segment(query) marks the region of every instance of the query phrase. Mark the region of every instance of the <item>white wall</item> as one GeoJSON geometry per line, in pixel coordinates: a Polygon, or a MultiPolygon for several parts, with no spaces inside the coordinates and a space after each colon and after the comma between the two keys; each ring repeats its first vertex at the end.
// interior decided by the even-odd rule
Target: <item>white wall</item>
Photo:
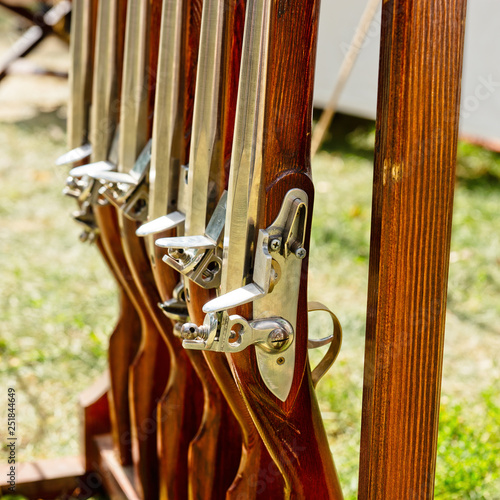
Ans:
{"type": "MultiPolygon", "coordinates": [[[[467,13],[461,119],[461,133],[482,140],[497,142],[500,146],[500,0],[469,0],[467,13]]],[[[345,2],[338,0],[323,0],[321,7],[315,90],[315,105],[321,107],[325,105],[329,98],[345,53],[350,44],[367,0],[352,0],[345,2]]],[[[367,38],[340,100],[339,111],[369,118],[375,118],[377,93],[378,57],[380,41],[380,8],[369,30],[367,38]]]]}

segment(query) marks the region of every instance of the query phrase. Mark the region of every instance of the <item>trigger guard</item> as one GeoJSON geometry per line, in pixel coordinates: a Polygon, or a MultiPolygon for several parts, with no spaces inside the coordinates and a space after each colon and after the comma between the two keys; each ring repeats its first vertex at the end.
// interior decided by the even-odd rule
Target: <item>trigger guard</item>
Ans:
{"type": "Polygon", "coordinates": [[[308,349],[314,349],[325,345],[330,344],[329,349],[321,360],[311,373],[313,385],[315,389],[321,379],[331,367],[335,361],[339,353],[342,342],[342,328],[338,319],[334,313],[322,303],[313,301],[308,302],[308,312],[320,311],[324,311],[331,315],[333,323],[333,332],[330,336],[320,339],[308,339],[308,349]]]}

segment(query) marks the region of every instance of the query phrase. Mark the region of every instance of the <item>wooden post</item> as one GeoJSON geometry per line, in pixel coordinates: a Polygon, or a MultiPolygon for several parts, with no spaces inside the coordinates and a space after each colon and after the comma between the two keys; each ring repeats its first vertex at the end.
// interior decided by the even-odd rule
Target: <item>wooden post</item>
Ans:
{"type": "Polygon", "coordinates": [[[361,444],[359,499],[433,499],[450,242],[456,155],[466,0],[385,0],[383,4],[371,244],[361,444]]]}

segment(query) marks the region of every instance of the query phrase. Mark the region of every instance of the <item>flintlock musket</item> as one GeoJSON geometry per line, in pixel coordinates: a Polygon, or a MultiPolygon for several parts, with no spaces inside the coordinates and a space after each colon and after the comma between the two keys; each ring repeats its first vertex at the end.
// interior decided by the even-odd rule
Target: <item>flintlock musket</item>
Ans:
{"type": "MultiPolygon", "coordinates": [[[[160,404],[169,412],[168,418],[159,420],[160,498],[185,498],[190,497],[217,498],[231,484],[239,458],[239,439],[232,416],[225,406],[201,354],[191,355],[191,360],[202,380],[206,397],[202,425],[199,429],[199,417],[203,405],[197,392],[197,379],[187,353],[183,350],[179,339],[174,337],[171,323],[163,315],[157,305],[159,298],[150,264],[141,241],[135,234],[137,224],[147,212],[149,195],[146,181],[153,143],[148,141],[135,162],[135,155],[145,141],[144,130],[146,85],[140,81],[146,73],[136,69],[136,73],[130,80],[130,97],[121,101],[139,103],[140,109],[130,112],[130,105],[122,108],[121,131],[135,130],[136,134],[130,133],[128,137],[121,135],[119,172],[92,172],[92,176],[103,183],[103,195],[120,208],[119,220],[126,256],[140,292],[145,299],[148,310],[165,337],[171,354],[172,368],[168,386],[160,404]],[[220,427],[214,425],[218,420],[224,427],[228,437],[236,434],[236,445],[219,434],[220,427]],[[217,468],[218,461],[226,464],[222,471],[217,468]],[[134,89],[141,89],[142,95],[133,95],[134,89]]],[[[161,84],[156,103],[154,144],[156,152],[165,140],[162,123],[177,119],[175,111],[164,107],[175,94],[175,88],[168,94],[169,79],[178,68],[179,58],[175,52],[181,48],[186,59],[184,68],[189,73],[182,82],[188,92],[195,75],[189,59],[196,63],[198,34],[196,36],[196,15],[200,5],[196,2],[164,2],[161,45],[160,74],[161,84]]],[[[163,272],[164,283],[162,300],[171,299],[174,286],[179,278],[171,270],[167,275],[163,272]]],[[[181,137],[185,137],[191,126],[190,105],[182,113],[187,113],[186,129],[181,137]]],[[[192,100],[188,93],[182,100],[192,100]]]]}
{"type": "MultiPolygon", "coordinates": [[[[100,207],[97,216],[99,223],[112,222],[106,231],[113,237],[112,247],[115,253],[116,261],[131,293],[141,320],[141,334],[140,345],[129,372],[129,395],[132,424],[132,451],[139,493],[145,498],[156,498],[159,490],[159,470],[157,456],[157,405],[164,391],[170,371],[169,355],[167,347],[141,293],[134,278],[134,272],[127,257],[127,250],[119,226],[120,214],[111,204],[106,207],[114,217],[110,220],[100,207]]],[[[150,92],[154,92],[155,67],[148,64],[148,56],[154,49],[158,42],[158,32],[152,19],[149,2],[127,1],[126,20],[117,26],[117,36],[124,37],[123,46],[123,70],[119,106],[119,133],[117,163],[118,171],[123,162],[129,161],[130,156],[141,136],[147,138],[147,130],[137,129],[138,125],[132,117],[139,113],[145,114],[145,120],[142,126],[147,129],[147,116],[149,112],[147,102],[150,92]],[[151,67],[151,72],[144,76],[145,71],[151,67]],[[147,81],[141,79],[141,73],[147,81]],[[142,89],[137,85],[146,85],[142,89]],[[146,107],[142,104],[146,99],[146,107]]],[[[113,105],[118,108],[116,101],[109,110],[113,112],[113,105]]]]}
{"type": "MultiPolygon", "coordinates": [[[[334,334],[323,342],[331,342],[329,351],[317,370],[311,374],[307,354],[307,266],[313,196],[313,187],[310,175],[310,140],[314,57],[317,31],[318,3],[313,0],[303,0],[293,5],[270,0],[248,1],[227,201],[200,234],[156,243],[167,248],[170,263],[192,277],[220,272],[221,295],[204,305],[205,319],[203,325],[185,324],[182,330],[185,348],[226,353],[236,380],[256,425],[285,481],[285,496],[292,498],[306,498],[313,494],[319,498],[340,499],[342,495],[314,391],[314,385],[335,358],[340,346],[341,329],[334,315],[334,334]],[[226,211],[222,256],[218,231],[226,211]],[[219,264],[220,270],[210,265],[215,261],[219,264]]],[[[275,477],[269,476],[265,489],[274,483],[275,477]]]]}
{"type": "MultiPolygon", "coordinates": [[[[94,220],[113,270],[118,277],[126,295],[122,293],[122,313],[134,319],[134,308],[138,312],[141,327],[137,329],[137,321],[132,321],[113,336],[110,343],[110,365],[113,406],[120,406],[114,416],[123,423],[115,434],[115,445],[132,444],[132,451],[137,489],[146,498],[155,498],[158,490],[158,468],[156,438],[156,406],[165,387],[169,371],[169,358],[165,346],[137,288],[125,257],[121,242],[116,210],[98,194],[99,184],[88,175],[97,170],[114,170],[118,161],[119,141],[118,125],[120,110],[120,98],[126,98],[129,105],[134,105],[124,90],[132,69],[121,71],[124,65],[126,33],[124,29],[126,16],[133,19],[128,25],[133,32],[134,22],[139,30],[145,18],[137,18],[137,3],[111,1],[100,3],[98,41],[99,49],[96,57],[91,125],[92,164],[74,168],[70,173],[69,189],[75,189],[84,201],[80,220],[94,220]],[[130,410],[130,430],[125,428],[130,410]],[[145,356],[144,344],[150,348],[145,356]],[[123,301],[126,296],[130,302],[123,301]],[[145,344],[145,338],[151,340],[145,344]]],[[[130,37],[132,56],[137,40],[131,42],[130,37]]],[[[136,50],[145,50],[146,39],[141,47],[136,50]]]]}
{"type": "MultiPolygon", "coordinates": [[[[112,204],[103,203],[104,197],[98,196],[95,208],[97,221],[102,233],[106,233],[109,250],[139,314],[141,322],[141,334],[139,347],[129,369],[128,394],[132,424],[132,451],[137,489],[144,498],[157,498],[159,486],[159,471],[157,455],[157,405],[161,398],[170,372],[170,359],[167,347],[154,320],[151,316],[135,280],[126,255],[127,250],[121,237],[118,212],[112,204]]],[[[123,61],[123,69],[120,78],[122,82],[121,88],[117,89],[117,99],[110,100],[113,84],[112,78],[103,83],[108,94],[102,107],[97,107],[94,123],[95,142],[103,145],[101,151],[104,155],[108,146],[99,139],[110,139],[113,129],[116,138],[116,164],[107,165],[110,171],[118,167],[123,160],[123,143],[141,132],[146,135],[148,131],[137,131],[135,122],[129,118],[141,109],[142,102],[134,93],[135,78],[149,67],[146,59],[151,47],[158,43],[158,31],[153,28],[148,2],[128,1],[125,10],[122,1],[113,5],[120,17],[111,34],[118,38],[119,44],[110,39],[110,43],[118,45],[115,54],[112,46],[106,60],[108,66],[112,66],[116,57],[123,61]]],[[[102,161],[87,166],[90,175],[95,170],[103,170],[102,161]]],[[[154,92],[154,84],[147,82],[145,101],[149,96],[149,92],[154,92]]],[[[154,69],[147,76],[154,80],[154,69]]],[[[148,109],[142,110],[147,119],[148,109]]],[[[99,189],[101,184],[95,182],[99,189]]]]}
{"type": "MultiPolygon", "coordinates": [[[[116,99],[115,87],[119,86],[121,71],[107,64],[105,46],[119,51],[119,39],[115,39],[116,26],[118,19],[111,3],[83,0],[74,0],[73,5],[73,21],[71,27],[71,62],[70,81],[71,97],[68,108],[68,143],[70,151],[56,160],[59,165],[70,163],[78,164],[92,154],[92,142],[94,146],[93,158],[105,160],[108,156],[110,119],[106,119],[105,127],[98,113],[108,116],[107,110],[112,101],[116,99]],[[100,131],[96,133],[96,121],[100,122],[100,131]],[[94,123],[91,131],[90,121],[94,123]]],[[[130,419],[128,393],[128,368],[136,353],[140,338],[140,324],[138,315],[128,294],[119,271],[106,249],[106,231],[99,231],[94,212],[96,186],[89,178],[79,179],[70,175],[64,193],[76,198],[79,209],[72,215],[84,228],[81,238],[95,243],[118,284],[120,309],[118,321],[110,337],[109,356],[111,389],[108,394],[113,435],[120,462],[124,465],[131,464],[130,419]]],[[[117,54],[116,62],[121,68],[121,56],[117,54]]]]}
{"type": "MultiPolygon", "coordinates": [[[[99,240],[102,244],[109,267],[117,279],[119,291],[120,313],[122,320],[110,338],[108,355],[111,389],[109,395],[114,447],[118,447],[122,465],[132,464],[132,428],[129,392],[129,372],[139,347],[144,320],[140,316],[140,306],[134,299],[127,276],[124,272],[122,253],[115,227],[116,215],[113,207],[99,200],[97,191],[99,186],[87,176],[88,188],[87,210],[100,235],[99,240]]],[[[124,35],[120,28],[125,22],[127,2],[101,2],[98,11],[98,28],[96,45],[94,86],[92,100],[91,123],[88,146],[93,162],[108,161],[110,169],[117,160],[118,110],[114,107],[120,96],[124,45],[124,35]]],[[[86,217],[85,212],[79,217],[86,217]]]]}
{"type": "MultiPolygon", "coordinates": [[[[185,187],[185,175],[190,142],[198,142],[199,131],[193,128],[193,97],[195,110],[206,96],[201,84],[196,86],[196,98],[194,90],[197,76],[216,96],[219,92],[218,72],[214,82],[210,69],[214,59],[212,52],[220,49],[220,42],[216,44],[218,31],[211,29],[211,24],[218,17],[212,0],[203,5],[201,25],[197,12],[201,7],[200,2],[169,0],[164,3],[165,12],[160,49],[159,70],[153,131],[152,154],[149,176],[149,186],[148,217],[151,222],[141,226],[137,232],[139,236],[148,236],[147,243],[153,273],[162,301],[161,306],[166,315],[178,325],[180,320],[186,321],[187,313],[182,284],[177,284],[179,277],[177,273],[163,264],[152,239],[152,234],[170,235],[180,218],[156,218],[183,204],[185,187]],[[199,48],[193,50],[188,41],[199,38],[199,48]]],[[[186,352],[203,385],[205,403],[202,424],[189,449],[189,498],[222,498],[235,478],[240,457],[240,433],[235,420],[204,358],[202,353],[186,352]]],[[[190,379],[172,380],[171,391],[183,393],[189,386],[190,379]]],[[[167,435],[172,433],[172,423],[165,422],[162,427],[167,435]]],[[[231,1],[225,9],[232,16],[233,6],[231,1]]],[[[176,418],[182,419],[183,413],[179,411],[176,418]]],[[[227,36],[223,36],[223,43],[227,43],[227,36]]],[[[179,338],[177,349],[182,349],[179,338]]]]}
{"type": "MultiPolygon", "coordinates": [[[[139,228],[137,235],[147,236],[151,259],[160,291],[165,290],[165,272],[171,275],[171,270],[160,261],[164,253],[153,245],[152,236],[164,236],[175,228],[178,235],[183,233],[183,225],[205,227],[208,205],[214,206],[227,183],[225,164],[228,165],[232,139],[244,13],[244,3],[236,1],[206,0],[203,7],[201,35],[194,107],[193,127],[190,135],[183,131],[184,114],[190,110],[183,105],[182,88],[187,88],[186,83],[176,86],[171,83],[159,89],[157,96],[152,160],[149,187],[149,222],[139,228]],[[163,92],[167,93],[164,106],[159,99],[163,92]],[[189,135],[191,139],[189,158],[187,148],[189,135]]],[[[225,444],[231,446],[233,454],[239,442],[224,422],[227,418],[227,407],[214,392],[218,389],[214,375],[240,424],[243,437],[242,461],[235,481],[227,494],[227,498],[267,498],[271,492],[279,496],[279,480],[274,491],[259,495],[260,476],[274,466],[257,432],[235,383],[225,358],[211,353],[204,353],[213,375],[209,371],[201,353],[188,351],[195,367],[210,393],[211,409],[205,416],[205,424],[213,436],[215,425],[222,430],[218,438],[222,443],[212,442],[210,448],[197,439],[193,444],[192,452],[209,454],[213,448],[225,444]]],[[[202,300],[206,295],[206,288],[195,286],[185,292],[192,318],[200,317],[202,300]]],[[[219,453],[213,469],[225,470],[228,464],[236,464],[231,455],[219,453]]],[[[179,314],[179,301],[170,299],[161,304],[166,313],[175,316],[179,314]]],[[[176,60],[176,51],[170,51],[172,74],[182,63],[176,60]]],[[[201,280],[202,285],[212,289],[217,283],[210,280],[209,275],[201,280]]],[[[199,470],[193,469],[192,476],[207,486],[207,478],[201,478],[199,470]]],[[[215,490],[213,498],[222,498],[229,487],[227,483],[225,489],[215,490]]],[[[175,27],[169,31],[174,39],[175,27]]],[[[181,44],[172,41],[171,46],[175,47],[181,44]]]]}

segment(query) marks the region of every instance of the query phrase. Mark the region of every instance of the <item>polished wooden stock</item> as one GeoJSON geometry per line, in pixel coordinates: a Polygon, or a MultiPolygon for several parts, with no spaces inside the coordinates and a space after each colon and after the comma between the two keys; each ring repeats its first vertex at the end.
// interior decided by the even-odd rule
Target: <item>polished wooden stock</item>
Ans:
{"type": "MultiPolygon", "coordinates": [[[[240,426],[242,443],[241,459],[236,476],[225,494],[227,499],[282,498],[283,482],[280,473],[270,456],[259,434],[231,372],[227,358],[219,353],[205,351],[203,353],[212,375],[240,426]]],[[[213,200],[217,201],[228,184],[238,87],[245,12],[245,2],[241,0],[224,1],[225,28],[223,59],[221,69],[222,80],[218,127],[217,141],[212,147],[211,164],[217,166],[212,170],[210,190],[213,200]]],[[[202,311],[203,305],[215,296],[215,291],[204,289],[186,280],[189,292],[187,300],[191,321],[198,324],[203,323],[204,315],[202,311]]],[[[212,202],[207,214],[209,218],[215,206],[212,202]]],[[[221,435],[222,439],[228,439],[227,433],[223,430],[221,435]]],[[[198,352],[188,350],[192,355],[198,352]]],[[[218,467],[224,467],[223,461],[218,467]]],[[[227,410],[227,404],[222,409],[227,410]]]]}
{"type": "MultiPolygon", "coordinates": [[[[216,496],[227,486],[227,480],[221,484],[217,480],[232,475],[230,462],[222,474],[218,469],[216,448],[211,452],[212,441],[219,436],[220,423],[224,424],[231,436],[231,416],[220,408],[222,400],[218,395],[215,384],[211,383],[209,371],[204,367],[202,354],[196,353],[190,357],[173,333],[173,325],[163,314],[158,306],[159,301],[171,298],[173,289],[179,279],[176,273],[165,269],[161,270],[163,297],[159,294],[143,239],[136,236],[137,223],[120,213],[119,218],[123,246],[128,263],[148,313],[152,317],[168,348],[171,362],[170,375],[166,389],[158,404],[158,455],[160,475],[159,498],[217,498],[210,493],[213,487],[217,487],[216,496]],[[203,392],[197,373],[202,378],[203,392]]],[[[158,16],[160,2],[156,1],[151,4],[151,25],[149,48],[149,66],[147,70],[148,105],[150,109],[154,100],[153,93],[159,42],[158,17],[153,17],[154,11],[158,16]]],[[[197,49],[199,37],[199,4],[186,2],[188,27],[183,41],[187,55],[196,65],[197,49]]],[[[137,130],[146,127],[151,131],[151,120],[148,124],[137,122],[137,130]]],[[[231,459],[230,448],[225,446],[226,457],[231,459]]],[[[145,143],[137,142],[136,155],[145,143]]],[[[188,70],[194,79],[195,74],[190,64],[188,70]]],[[[189,114],[184,123],[190,125],[189,114]]],[[[189,112],[193,104],[185,106],[189,112]]],[[[145,347],[150,342],[146,338],[145,347]]],[[[228,442],[219,440],[220,444],[228,442]]]]}
{"type": "MultiPolygon", "coordinates": [[[[137,489],[144,498],[158,498],[168,478],[178,476],[179,486],[182,490],[184,468],[180,457],[174,453],[170,455],[167,469],[163,468],[161,459],[165,454],[165,440],[159,430],[165,422],[173,422],[172,404],[165,405],[165,390],[173,372],[177,372],[169,340],[172,335],[171,326],[158,316],[158,297],[147,292],[141,272],[145,268],[143,259],[144,251],[142,244],[135,235],[136,223],[128,219],[118,210],[118,223],[113,227],[120,242],[115,246],[121,249],[121,271],[129,275],[131,289],[139,309],[142,322],[142,335],[139,350],[130,369],[129,395],[131,400],[133,457],[138,477],[137,489]],[[160,449],[160,461],[158,455],[160,449]]],[[[143,71],[142,89],[131,89],[124,86],[121,95],[121,134],[133,134],[132,157],[126,155],[128,144],[120,147],[119,169],[127,170],[127,161],[135,161],[149,134],[151,110],[154,99],[159,37],[158,18],[152,17],[161,15],[161,0],[149,1],[147,6],[134,0],[134,6],[130,2],[127,18],[126,36],[130,36],[130,27],[133,23],[142,22],[148,23],[143,32],[145,37],[141,42],[142,47],[124,49],[124,58],[128,51],[135,51],[145,59],[143,71]],[[140,21],[133,16],[137,12],[141,13],[140,21]],[[130,131],[125,127],[134,127],[130,131]]],[[[182,438],[182,434],[175,431],[168,437],[167,445],[174,446],[182,438]]],[[[125,44],[131,43],[125,39],[125,44]]]]}
{"type": "MultiPolygon", "coordinates": [[[[121,275],[117,273],[117,268],[109,257],[108,251],[104,248],[102,233],[96,240],[96,245],[114,277],[118,285],[119,297],[119,318],[109,339],[108,360],[110,387],[108,394],[109,414],[114,445],[118,453],[119,460],[122,465],[130,465],[132,461],[131,445],[132,441],[131,434],[131,426],[129,406],[129,369],[138,351],[140,342],[141,322],[134,303],[129,297],[127,288],[123,283],[121,275]]],[[[100,227],[104,227],[103,220],[100,227]]],[[[104,222],[109,222],[106,217],[104,222]]],[[[112,216],[109,220],[113,220],[112,216]]]]}
{"type": "MultiPolygon", "coordinates": [[[[106,32],[109,28],[103,19],[103,11],[110,9],[103,2],[99,3],[95,0],[75,0],[73,8],[73,14],[75,21],[72,25],[71,43],[72,67],[70,74],[70,85],[72,96],[68,112],[68,145],[70,150],[80,146],[92,135],[90,110],[94,97],[104,95],[100,87],[102,75],[109,79],[113,75],[104,75],[99,66],[105,44],[103,38],[114,34],[106,32]]],[[[139,346],[140,336],[140,324],[139,317],[128,294],[118,267],[114,263],[114,259],[106,249],[106,228],[111,220],[117,221],[115,217],[104,216],[101,224],[102,232],[96,233],[95,243],[118,285],[119,295],[119,317],[111,335],[108,354],[110,387],[108,395],[109,413],[112,433],[120,462],[124,465],[132,464],[131,443],[131,429],[128,392],[129,380],[128,372],[139,346]]],[[[123,37],[116,37],[116,50],[122,53],[116,60],[118,78],[114,85],[119,88],[121,79],[121,62],[123,55],[123,37]]],[[[123,2],[120,9],[123,15],[118,15],[117,25],[123,20],[127,2],[123,2]]],[[[110,134],[109,123],[99,123],[103,133],[110,134]]],[[[106,152],[108,145],[106,139],[100,141],[106,152]]],[[[94,158],[99,158],[98,145],[94,150],[94,158]]],[[[116,99],[116,88],[112,98],[116,99]]],[[[100,105],[94,102],[96,108],[100,105]]],[[[109,209],[104,211],[109,215],[109,209]]]]}
{"type": "MultiPolygon", "coordinates": [[[[171,367],[166,389],[158,400],[158,456],[160,476],[160,498],[188,498],[188,480],[189,476],[188,455],[190,444],[197,434],[202,416],[203,398],[199,380],[187,355],[179,341],[174,335],[172,323],[163,314],[158,306],[160,299],[143,242],[135,234],[137,223],[123,217],[120,223],[121,233],[127,258],[146,312],[153,319],[155,328],[167,347],[171,367]]],[[[149,336],[143,336],[143,344],[141,366],[148,366],[156,348],[155,339],[148,331],[149,336]]],[[[201,471],[209,467],[202,467],[199,462],[206,463],[211,456],[197,454],[198,461],[192,471],[201,471]]],[[[138,383],[136,390],[141,391],[138,383]]]]}
{"type": "MultiPolygon", "coordinates": [[[[132,447],[132,456],[136,478],[136,488],[144,498],[155,498],[158,493],[158,467],[156,437],[156,407],[164,390],[169,373],[169,356],[156,326],[150,316],[134,281],[126,260],[121,242],[116,209],[112,206],[96,204],[94,211],[105,255],[120,283],[123,308],[120,327],[116,329],[110,341],[111,411],[112,421],[117,423],[113,430],[115,446],[119,449],[122,463],[127,464],[130,459],[128,448],[132,447]],[[141,327],[137,328],[136,316],[141,327]]],[[[113,44],[112,61],[107,61],[107,71],[100,71],[101,94],[95,96],[93,131],[94,161],[106,160],[112,134],[119,119],[125,37],[125,24],[128,2],[112,2],[106,6],[109,15],[117,17],[108,25],[108,32],[104,27],[103,44],[113,44]]]]}
{"type": "MultiPolygon", "coordinates": [[[[116,244],[113,227],[116,222],[116,213],[112,207],[93,206],[93,210],[99,230],[98,234],[97,245],[117,283],[119,292],[120,314],[117,324],[110,338],[108,357],[110,376],[109,410],[112,427],[113,441],[122,465],[132,464],[132,440],[129,395],[129,369],[138,351],[141,335],[141,321],[136,304],[127,285],[127,281],[120,271],[120,257],[114,255],[120,251],[116,244]]],[[[107,154],[113,130],[118,119],[118,115],[116,103],[121,89],[121,78],[123,59],[123,50],[124,36],[116,28],[125,22],[127,1],[114,8],[101,2],[98,23],[102,23],[96,35],[96,45],[93,98],[94,106],[89,134],[94,139],[92,159],[96,161],[107,159],[107,154]],[[111,74],[105,74],[101,67],[104,48],[108,43],[112,43],[115,49],[111,74]],[[105,23],[105,10],[115,17],[112,23],[116,29],[109,33],[111,26],[105,23]],[[96,100],[96,98],[106,100],[106,104],[96,100]],[[103,92],[104,87],[109,91],[103,92]]]]}
{"type": "MultiPolygon", "coordinates": [[[[251,417],[245,402],[234,379],[228,362],[224,355],[208,351],[203,353],[211,372],[211,377],[220,388],[230,409],[237,420],[240,427],[241,437],[226,432],[226,428],[222,426],[221,439],[229,441],[234,449],[241,439],[241,458],[238,469],[232,482],[226,490],[225,498],[232,500],[262,498],[283,498],[283,480],[279,471],[266,448],[262,439],[251,417]]],[[[212,294],[196,285],[191,285],[191,299],[189,303],[190,317],[194,322],[202,323],[204,318],[202,307],[210,299],[212,294]]],[[[218,469],[225,466],[224,455],[219,455],[221,460],[217,464],[218,469]]],[[[226,412],[227,405],[221,406],[226,412]]],[[[212,498],[224,498],[222,496],[212,498]]],[[[221,418],[221,423],[224,413],[221,418]]]]}
{"type": "MultiPolygon", "coordinates": [[[[189,422],[192,411],[189,399],[193,397],[192,388],[196,378],[186,363],[187,357],[202,384],[204,401],[202,420],[197,433],[189,444],[188,461],[188,498],[199,498],[216,499],[223,498],[236,477],[241,453],[241,440],[239,427],[202,353],[183,350],[179,339],[174,339],[172,347],[177,355],[173,358],[180,365],[173,371],[169,387],[169,400],[186,401],[186,409],[179,409],[176,418],[178,430],[172,427],[172,422],[164,422],[159,431],[164,432],[166,440],[174,432],[187,434],[185,427],[189,422]]],[[[180,56],[179,60],[178,81],[169,83],[178,86],[178,102],[174,107],[176,111],[174,130],[169,130],[172,142],[169,146],[172,158],[165,158],[156,168],[177,168],[188,163],[193,121],[193,109],[200,35],[202,6],[199,0],[182,1],[180,56]]],[[[154,276],[162,301],[171,300],[173,288],[179,280],[179,275],[161,261],[164,252],[157,247],[152,248],[151,263],[154,276]]],[[[172,456],[162,452],[159,459],[165,461],[165,468],[169,466],[172,456]]],[[[155,235],[155,239],[174,235],[172,230],[155,235]]],[[[164,124],[161,116],[157,116],[160,130],[164,124]]],[[[172,173],[173,182],[177,183],[178,173],[172,173]]],[[[175,208],[173,204],[165,207],[166,212],[175,208]]],[[[156,113],[164,113],[163,109],[157,109],[156,113]]],[[[170,484],[168,492],[172,492],[173,484],[170,484]]],[[[231,373],[226,369],[227,373],[232,381],[231,373]]],[[[152,189],[162,189],[159,185],[152,189]]],[[[233,10],[230,4],[226,9],[233,10]]],[[[184,498],[183,495],[171,498],[184,498]]],[[[178,475],[173,480],[179,481],[178,475]]]]}
{"type": "MultiPolygon", "coordinates": [[[[309,242],[313,196],[310,166],[310,143],[313,81],[319,1],[303,0],[294,3],[272,2],[265,111],[262,160],[264,173],[260,191],[263,209],[256,224],[258,228],[266,228],[275,220],[287,190],[298,187],[306,192],[309,198],[308,222],[305,249],[309,250],[309,242]]],[[[313,387],[307,353],[308,322],[307,317],[307,257],[302,262],[302,269],[297,318],[295,371],[291,391],[284,403],[270,393],[260,376],[253,347],[236,354],[228,354],[232,369],[256,426],[285,481],[284,494],[286,498],[306,499],[311,497],[337,499],[343,498],[313,387]]],[[[252,305],[239,307],[237,313],[246,318],[252,318],[252,305]]],[[[263,487],[270,488],[275,479],[270,473],[263,487]]]]}
{"type": "Polygon", "coordinates": [[[141,327],[134,332],[127,326],[120,338],[112,341],[121,348],[109,352],[110,366],[116,367],[114,371],[116,383],[112,388],[120,391],[113,391],[113,399],[119,397],[122,404],[128,402],[127,407],[117,408],[118,411],[130,411],[131,428],[129,433],[127,429],[119,437],[119,444],[132,444],[132,451],[137,480],[136,488],[145,496],[150,494],[152,499],[157,495],[158,485],[158,468],[156,434],[156,426],[157,422],[156,407],[162,396],[169,373],[169,357],[165,345],[137,287],[127,263],[121,243],[116,211],[111,205],[96,208],[96,218],[107,255],[120,278],[120,282],[138,313],[141,327]],[[120,350],[128,352],[131,357],[120,360],[120,350]],[[134,352],[133,345],[139,343],[138,350],[134,352]],[[135,338],[128,337],[135,332],[135,338]],[[124,378],[127,371],[128,378],[124,378]]]}

